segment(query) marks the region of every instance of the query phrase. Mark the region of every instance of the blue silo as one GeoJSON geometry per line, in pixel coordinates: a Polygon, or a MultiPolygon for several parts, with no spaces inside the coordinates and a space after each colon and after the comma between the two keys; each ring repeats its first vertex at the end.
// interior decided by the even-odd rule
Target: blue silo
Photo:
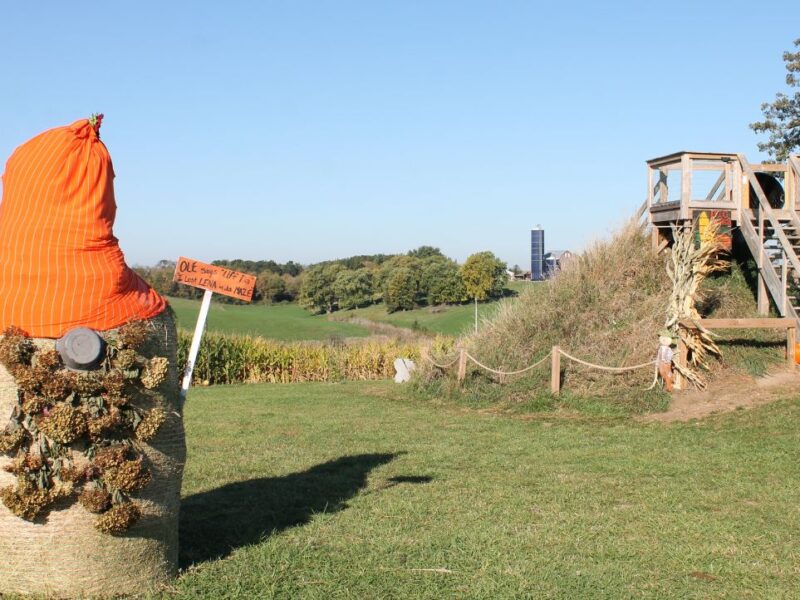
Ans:
{"type": "Polygon", "coordinates": [[[531,230],[531,281],[540,281],[545,279],[545,271],[544,256],[545,252],[544,231],[538,224],[537,227],[531,230]]]}

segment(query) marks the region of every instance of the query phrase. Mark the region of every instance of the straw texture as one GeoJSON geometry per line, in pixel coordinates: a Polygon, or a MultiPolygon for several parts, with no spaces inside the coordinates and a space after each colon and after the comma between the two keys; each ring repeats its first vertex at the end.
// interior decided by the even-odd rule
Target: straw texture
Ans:
{"type": "MultiPolygon", "coordinates": [[[[95,516],[77,502],[60,503],[44,518],[31,523],[16,516],[0,504],[0,593],[39,594],[60,597],[105,597],[122,594],[138,594],[154,589],[167,582],[176,574],[178,549],[178,518],[181,482],[185,458],[185,441],[181,410],[176,359],[176,331],[172,315],[165,312],[148,321],[151,334],[142,354],[148,357],[163,356],[169,357],[170,367],[167,379],[162,388],[168,415],[154,439],[142,447],[153,476],[152,481],[133,497],[142,510],[142,518],[120,537],[100,533],[94,526],[95,516]]],[[[0,423],[6,423],[16,401],[16,386],[10,374],[0,365],[0,423]]],[[[11,474],[0,470],[0,487],[15,482],[11,474]]],[[[53,339],[36,339],[40,346],[53,347],[53,339]]],[[[0,456],[0,468],[11,460],[5,456],[0,456]]]]}

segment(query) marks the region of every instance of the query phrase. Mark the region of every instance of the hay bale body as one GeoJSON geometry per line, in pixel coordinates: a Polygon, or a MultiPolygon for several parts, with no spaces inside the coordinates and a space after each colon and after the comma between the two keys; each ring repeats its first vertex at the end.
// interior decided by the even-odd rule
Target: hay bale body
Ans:
{"type": "MultiPolygon", "coordinates": [[[[95,516],[76,501],[60,502],[44,517],[32,522],[24,521],[0,503],[0,593],[39,594],[60,597],[106,596],[141,593],[166,583],[176,574],[178,551],[178,518],[182,476],[185,459],[185,441],[180,402],[178,373],[176,363],[176,332],[173,318],[167,311],[148,321],[150,333],[144,354],[148,356],[166,356],[170,364],[168,376],[161,389],[168,416],[155,437],[142,447],[152,473],[152,481],[133,497],[142,510],[142,518],[123,535],[115,536],[102,533],[94,527],[95,516]]],[[[14,378],[0,365],[0,423],[6,423],[16,402],[17,390],[14,378]]],[[[0,488],[14,483],[14,475],[0,470],[0,488]]],[[[36,339],[38,346],[54,347],[54,339],[36,339]]],[[[0,467],[9,463],[11,458],[1,455],[0,467]]]]}

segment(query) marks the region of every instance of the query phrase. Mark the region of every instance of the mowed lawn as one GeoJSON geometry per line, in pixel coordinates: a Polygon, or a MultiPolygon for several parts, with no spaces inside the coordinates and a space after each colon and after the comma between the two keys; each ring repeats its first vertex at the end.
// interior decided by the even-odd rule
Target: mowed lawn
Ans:
{"type": "MultiPolygon", "coordinates": [[[[367,328],[354,324],[328,320],[325,316],[312,314],[296,304],[262,305],[236,305],[211,302],[207,323],[207,330],[217,332],[259,336],[284,341],[307,340],[326,340],[333,336],[342,337],[362,337],[370,335],[367,328]]],[[[195,327],[200,306],[200,301],[170,297],[169,302],[176,314],[178,325],[183,328],[192,331],[195,327]]]]}
{"type": "MultiPolygon", "coordinates": [[[[399,327],[452,336],[457,336],[474,328],[474,304],[434,307],[425,307],[412,310],[388,313],[383,303],[367,307],[344,311],[336,312],[331,316],[332,320],[343,322],[353,319],[362,319],[373,322],[387,324],[399,327]]],[[[499,305],[497,301],[478,304],[479,320],[491,316],[499,305]]]]}
{"type": "MultiPolygon", "coordinates": [[[[385,306],[380,304],[354,310],[335,312],[331,318],[336,320],[361,319],[429,332],[451,336],[458,336],[474,329],[475,311],[474,304],[469,303],[462,305],[425,307],[412,310],[387,313],[385,306]]],[[[491,317],[500,305],[498,301],[478,303],[478,320],[491,317]]],[[[507,288],[517,294],[532,285],[536,286],[540,284],[522,281],[508,282],[507,288]]]]}
{"type": "MultiPolygon", "coordinates": [[[[302,340],[326,340],[332,336],[343,337],[362,337],[370,335],[368,328],[351,320],[362,320],[453,336],[457,336],[474,327],[474,306],[470,304],[419,309],[388,313],[383,303],[360,309],[334,312],[331,316],[312,314],[296,304],[260,305],[235,305],[212,302],[207,327],[209,331],[238,334],[247,334],[285,341],[302,340]]],[[[200,306],[200,301],[170,297],[169,302],[175,311],[179,326],[190,330],[194,329],[200,306]]],[[[491,316],[498,307],[498,302],[479,303],[479,319],[491,316]]],[[[530,286],[531,282],[510,282],[507,288],[517,293],[530,286]]]]}
{"type": "Polygon", "coordinates": [[[186,408],[189,451],[181,519],[181,555],[186,571],[163,597],[194,598],[791,598],[800,590],[800,469],[796,460],[800,439],[800,402],[795,399],[690,424],[641,424],[621,419],[600,420],[549,416],[524,420],[404,399],[398,386],[382,383],[263,385],[200,388],[191,390],[186,408]]]}

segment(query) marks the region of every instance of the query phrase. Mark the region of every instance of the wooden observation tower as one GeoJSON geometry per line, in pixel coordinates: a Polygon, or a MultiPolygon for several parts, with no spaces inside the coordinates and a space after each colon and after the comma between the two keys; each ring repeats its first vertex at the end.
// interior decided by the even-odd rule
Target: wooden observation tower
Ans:
{"type": "Polygon", "coordinates": [[[768,315],[771,298],[779,314],[800,324],[800,179],[800,156],[790,156],[786,163],[768,164],[752,164],[741,154],[679,152],[647,161],[648,195],[643,212],[651,226],[654,246],[662,249],[671,243],[673,226],[691,227],[696,220],[715,218],[730,226],[732,235],[738,231],[758,265],[758,309],[760,314],[768,315]]]}

